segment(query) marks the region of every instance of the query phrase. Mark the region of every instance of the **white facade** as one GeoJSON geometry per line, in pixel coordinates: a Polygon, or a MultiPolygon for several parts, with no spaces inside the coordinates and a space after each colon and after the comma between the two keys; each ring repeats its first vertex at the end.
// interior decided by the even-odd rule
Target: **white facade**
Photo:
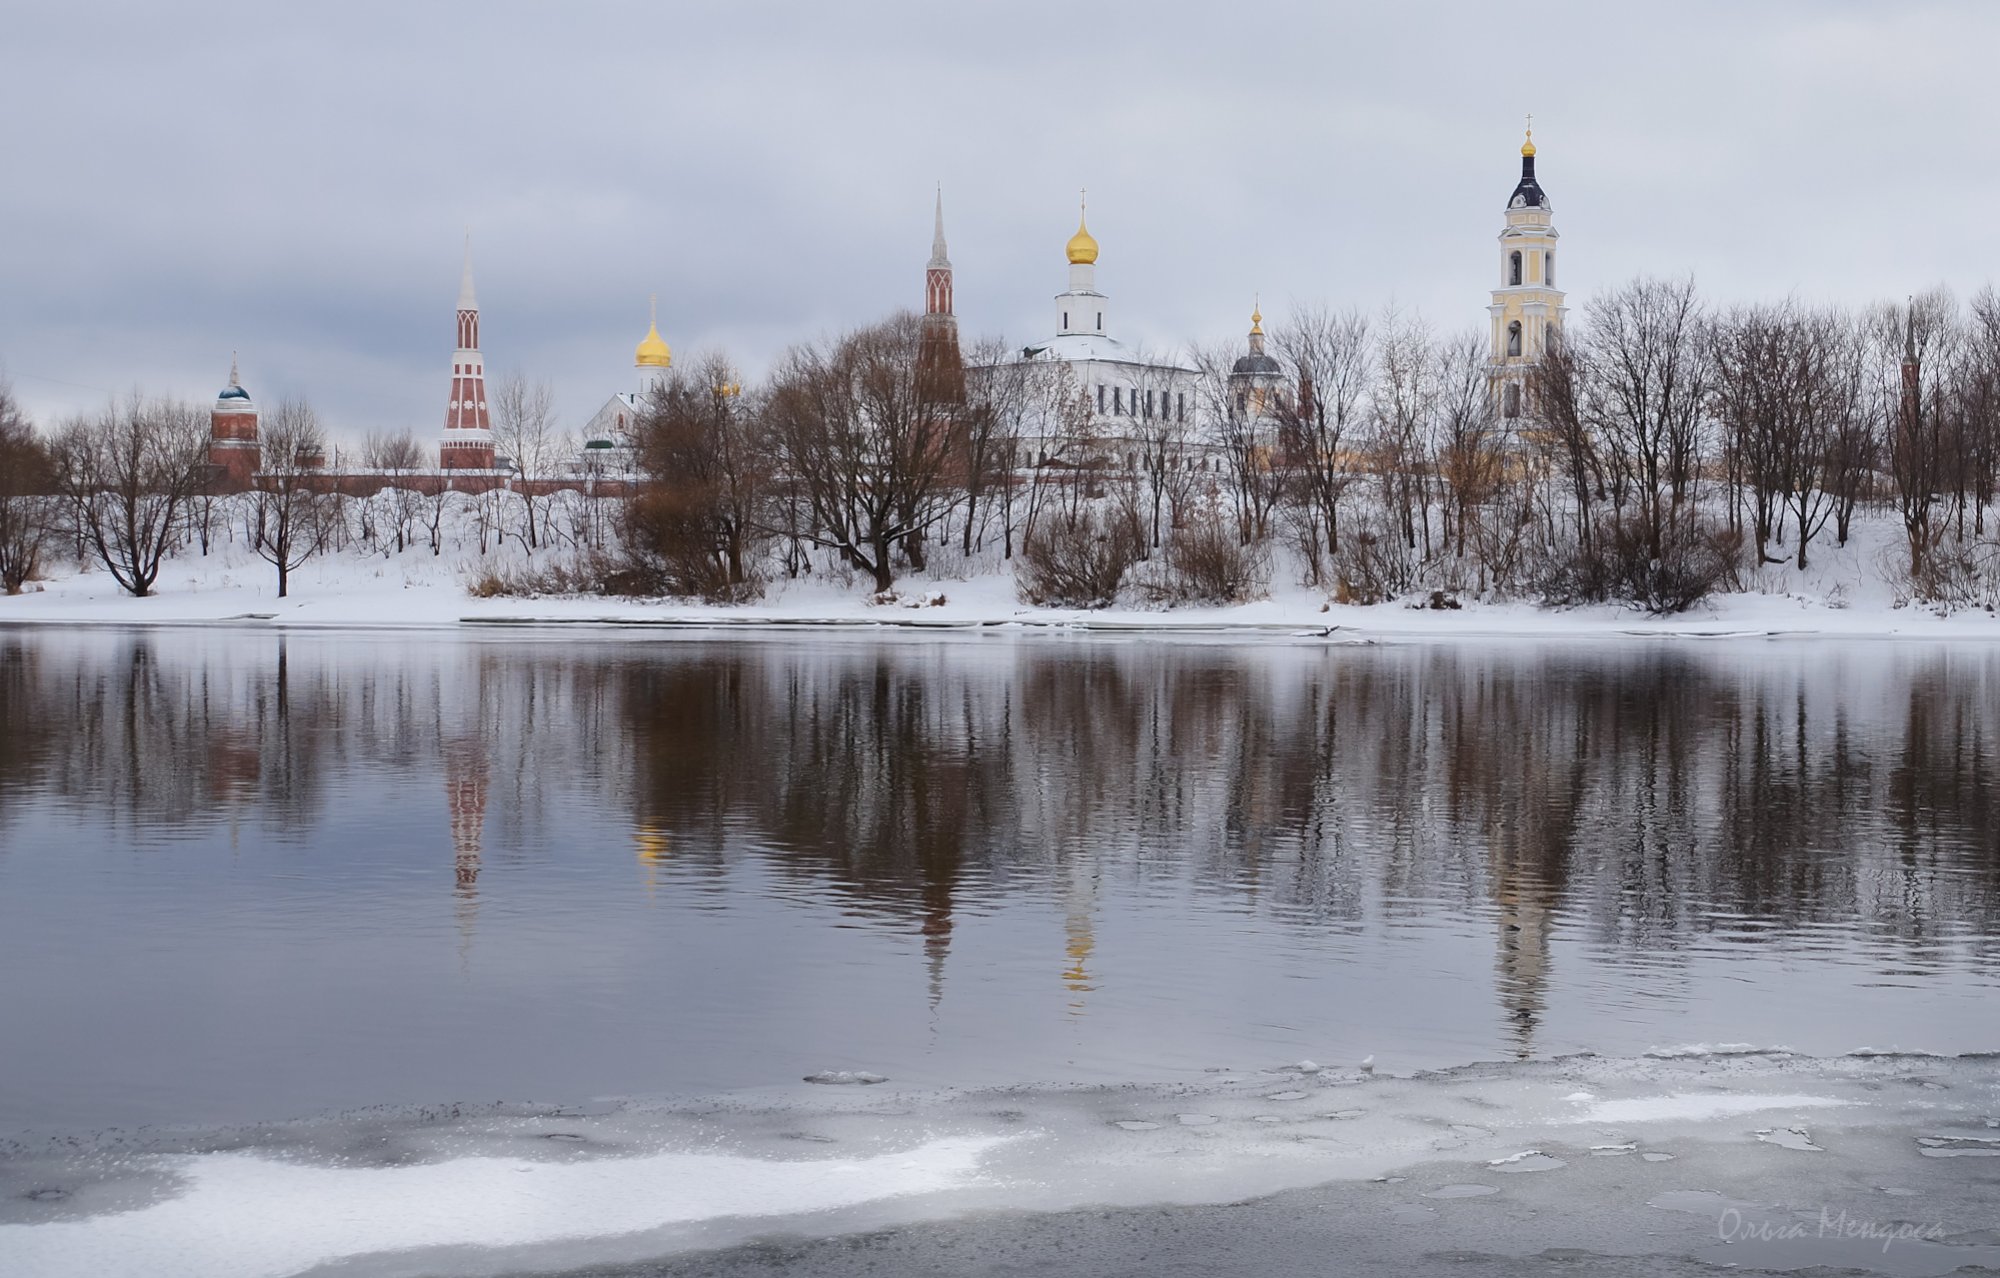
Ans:
{"type": "MultiPolygon", "coordinates": [[[[1055,336],[1022,348],[1019,362],[1054,365],[1070,409],[1088,416],[1089,433],[1113,459],[1126,460],[1136,451],[1123,441],[1138,439],[1156,424],[1170,423],[1197,431],[1202,420],[1199,369],[1179,356],[1152,356],[1112,337],[1108,297],[1095,285],[1096,243],[1082,227],[1069,244],[1068,288],[1055,297],[1055,336]]],[[[1051,423],[1024,442],[1023,465],[1054,464],[1058,432],[1051,423]]]]}

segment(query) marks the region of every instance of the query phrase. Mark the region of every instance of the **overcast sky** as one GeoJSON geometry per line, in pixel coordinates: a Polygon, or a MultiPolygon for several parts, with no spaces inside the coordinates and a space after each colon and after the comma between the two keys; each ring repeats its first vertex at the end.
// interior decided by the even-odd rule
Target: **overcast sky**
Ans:
{"type": "Polygon", "coordinates": [[[1296,302],[1412,307],[1441,330],[1481,321],[1526,112],[1534,112],[1539,171],[1562,235],[1571,306],[1635,272],[1692,273],[1711,297],[1864,301],[1946,282],[1964,294],[2000,275],[1999,5],[1888,3],[1564,4],[814,4],[90,4],[13,5],[0,50],[0,369],[44,422],[132,388],[209,399],[224,382],[233,349],[254,398],[308,397],[341,435],[408,426],[428,438],[442,425],[463,234],[471,227],[488,368],[549,379],[571,426],[629,383],[651,293],[676,356],[720,347],[756,371],[787,345],[920,303],[935,185],[942,181],[962,330],[1022,342],[1052,333],[1078,188],[1087,187],[1113,335],[1159,348],[1243,333],[1254,294],[1274,320],[1296,302]]]}

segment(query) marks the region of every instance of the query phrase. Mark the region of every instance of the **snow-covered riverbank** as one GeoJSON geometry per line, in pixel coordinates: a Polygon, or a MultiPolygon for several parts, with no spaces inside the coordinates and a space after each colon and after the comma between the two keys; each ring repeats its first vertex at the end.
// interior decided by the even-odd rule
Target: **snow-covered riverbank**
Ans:
{"type": "Polygon", "coordinates": [[[1755,590],[1721,595],[1685,614],[1661,618],[1613,605],[1550,609],[1528,601],[1460,598],[1458,608],[1427,608],[1425,598],[1364,606],[1329,603],[1325,593],[1275,578],[1267,598],[1226,607],[1131,605],[1098,610],[1044,608],[1025,604],[1005,569],[911,578],[899,583],[895,602],[877,603],[864,584],[816,577],[772,583],[763,600],[744,605],[591,596],[475,598],[466,585],[492,561],[470,555],[327,555],[295,572],[290,597],[278,599],[269,566],[236,548],[170,561],[152,597],[132,599],[104,571],[64,570],[20,597],[0,598],[0,624],[224,624],[261,627],[456,628],[466,625],[745,627],[870,627],[1188,633],[1372,638],[1689,636],[1796,636],[2000,639],[2000,616],[1983,607],[1943,611],[1898,603],[1866,546],[1822,555],[1826,565],[1803,575],[1788,567],[1768,567],[1754,575],[1755,590]]]}

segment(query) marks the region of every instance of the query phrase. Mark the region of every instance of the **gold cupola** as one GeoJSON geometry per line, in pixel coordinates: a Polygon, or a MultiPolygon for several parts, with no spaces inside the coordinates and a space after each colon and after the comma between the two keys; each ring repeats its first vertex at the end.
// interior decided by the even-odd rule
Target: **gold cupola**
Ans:
{"type": "Polygon", "coordinates": [[[1069,264],[1094,264],[1099,254],[1099,244],[1087,229],[1083,207],[1080,202],[1079,228],[1066,244],[1066,255],[1069,264]]]}
{"type": "Polygon", "coordinates": [[[637,346],[635,354],[635,365],[639,367],[670,368],[672,362],[671,349],[658,332],[655,300],[654,310],[647,335],[637,346]]]}

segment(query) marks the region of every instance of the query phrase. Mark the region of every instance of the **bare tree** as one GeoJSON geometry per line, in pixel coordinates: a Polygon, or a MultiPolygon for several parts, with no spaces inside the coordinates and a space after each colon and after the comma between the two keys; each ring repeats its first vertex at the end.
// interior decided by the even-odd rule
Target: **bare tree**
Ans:
{"type": "Polygon", "coordinates": [[[1560,476],[1560,488],[1548,498],[1547,524],[1551,541],[1560,542],[1564,508],[1572,523],[1577,552],[1591,554],[1595,537],[1594,500],[1605,490],[1607,466],[1590,419],[1594,375],[1587,345],[1568,340],[1559,329],[1531,376],[1531,398],[1536,408],[1538,428],[1529,432],[1526,442],[1538,446],[1543,455],[1541,468],[1549,477],[1560,476]]]}
{"type": "Polygon", "coordinates": [[[543,538],[547,496],[561,466],[574,456],[574,446],[557,426],[552,388],[545,382],[530,382],[518,373],[504,376],[492,392],[491,405],[496,452],[510,459],[515,469],[513,489],[521,500],[524,519],[524,543],[531,552],[539,547],[543,538]]]}
{"type": "Polygon", "coordinates": [[[744,392],[739,371],[722,355],[710,355],[677,369],[650,396],[635,429],[639,465],[648,482],[626,509],[627,545],[648,564],[665,592],[741,600],[751,593],[756,583],[755,556],[766,535],[765,505],[768,475],[761,392],[744,392]]]}
{"type": "Polygon", "coordinates": [[[1328,552],[1337,554],[1340,548],[1340,506],[1353,477],[1351,453],[1361,421],[1361,402],[1372,375],[1374,352],[1368,319],[1357,311],[1336,312],[1314,307],[1275,329],[1272,342],[1297,392],[1279,402],[1280,449],[1297,488],[1297,498],[1328,552]]]}
{"type": "Polygon", "coordinates": [[[184,403],[135,397],[122,404],[110,404],[95,416],[70,419],[58,432],[54,449],[59,486],[72,511],[82,540],[125,590],[139,598],[150,594],[165,556],[172,547],[190,501],[207,483],[207,424],[202,414],[184,403]]]}
{"type": "Polygon", "coordinates": [[[954,458],[961,454],[964,413],[921,359],[923,328],[920,318],[905,314],[825,343],[794,349],[782,364],[771,394],[770,420],[785,472],[811,516],[807,539],[836,551],[855,568],[872,576],[878,591],[889,591],[895,580],[894,554],[920,536],[947,511],[945,486],[954,458]]]}
{"type": "Polygon", "coordinates": [[[1526,485],[1509,485],[1509,444],[1494,410],[1483,333],[1472,329],[1435,347],[1437,365],[1435,466],[1444,490],[1444,541],[1457,559],[1466,560],[1469,547],[1484,573],[1489,570],[1502,582],[1512,577],[1520,546],[1534,514],[1526,485]],[[1512,488],[1516,501],[1505,501],[1512,488]]]}
{"type": "Polygon", "coordinates": [[[406,428],[397,432],[369,434],[363,445],[363,466],[384,476],[385,486],[381,498],[393,530],[396,553],[400,554],[411,541],[411,528],[418,518],[424,499],[419,487],[426,465],[424,451],[412,431],[406,428]]]}
{"type": "Polygon", "coordinates": [[[1004,559],[1012,560],[1016,547],[1014,511],[1021,470],[1033,461],[1024,456],[1028,422],[1040,399],[1036,389],[1047,379],[1047,366],[1016,358],[1004,342],[997,339],[978,343],[968,364],[966,438],[967,515],[961,548],[968,555],[978,548],[988,513],[997,505],[1004,559]]]}
{"type": "Polygon", "coordinates": [[[1428,560],[1432,552],[1429,514],[1430,440],[1435,426],[1437,399],[1435,346],[1426,325],[1393,309],[1385,315],[1376,340],[1376,374],[1371,389],[1370,417],[1371,435],[1366,455],[1380,482],[1382,510],[1392,518],[1405,546],[1416,551],[1422,531],[1421,555],[1428,560]]]}
{"type": "Polygon", "coordinates": [[[10,386],[0,380],[0,587],[9,595],[17,595],[40,568],[42,556],[53,531],[52,495],[55,477],[49,454],[18,405],[10,386]]]}
{"type": "Polygon", "coordinates": [[[1231,374],[1241,349],[1231,342],[1190,345],[1189,358],[1199,371],[1196,394],[1201,418],[1196,430],[1211,439],[1219,482],[1226,483],[1233,508],[1238,540],[1243,545],[1268,539],[1271,519],[1285,492],[1287,475],[1281,437],[1281,415],[1248,402],[1238,405],[1231,374]]]}
{"type": "Polygon", "coordinates": [[[1661,560],[1675,518],[1694,516],[1693,488],[1697,475],[1708,383],[1707,353],[1700,338],[1701,312],[1692,278],[1665,280],[1642,277],[1592,300],[1587,311],[1595,377],[1591,419],[1611,449],[1616,483],[1615,502],[1628,495],[1637,502],[1638,531],[1653,561],[1661,560]]]}
{"type": "Polygon", "coordinates": [[[290,574],[322,549],[335,511],[331,494],[325,490],[325,434],[312,407],[302,401],[284,401],[260,427],[261,463],[247,512],[249,542],[258,555],[277,569],[277,597],[287,597],[290,574]]]}
{"type": "Polygon", "coordinates": [[[1950,294],[1941,289],[1915,297],[1907,307],[1881,307],[1872,322],[1881,410],[1887,418],[1888,458],[1908,547],[1910,579],[1921,584],[1928,578],[1932,552],[1950,527],[1938,518],[1938,507],[1947,484],[1952,458],[1947,448],[1948,386],[1961,335],[1950,294]],[[1890,356],[1900,349],[1900,361],[1891,366],[1890,356]]]}

